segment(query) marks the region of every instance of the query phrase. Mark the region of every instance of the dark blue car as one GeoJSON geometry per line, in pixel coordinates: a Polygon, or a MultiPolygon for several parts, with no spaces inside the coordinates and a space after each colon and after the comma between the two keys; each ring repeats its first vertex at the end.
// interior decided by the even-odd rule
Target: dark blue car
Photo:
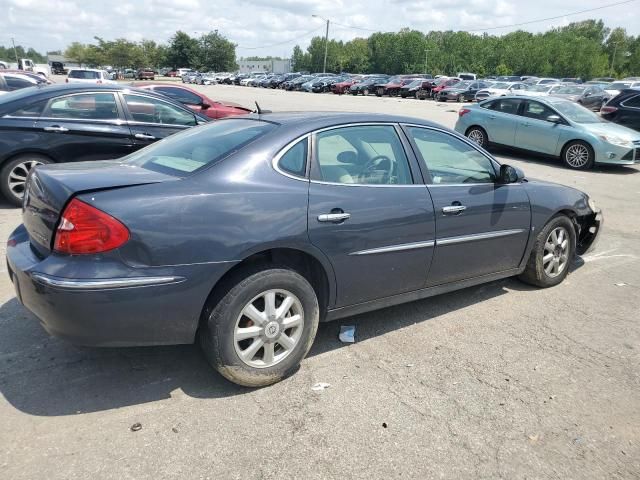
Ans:
{"type": "Polygon", "coordinates": [[[592,247],[603,218],[587,194],[568,187],[526,179],[519,169],[497,163],[489,154],[463,136],[432,123],[414,119],[375,114],[283,113],[228,119],[190,129],[119,160],[39,166],[30,175],[24,202],[23,224],[9,237],[7,253],[9,272],[20,301],[39,318],[47,331],[79,344],[99,346],[152,345],[190,343],[198,338],[210,363],[229,380],[246,386],[270,385],[293,371],[309,351],[319,323],[514,275],[540,288],[556,285],[566,277],[572,258],[592,247]]]}

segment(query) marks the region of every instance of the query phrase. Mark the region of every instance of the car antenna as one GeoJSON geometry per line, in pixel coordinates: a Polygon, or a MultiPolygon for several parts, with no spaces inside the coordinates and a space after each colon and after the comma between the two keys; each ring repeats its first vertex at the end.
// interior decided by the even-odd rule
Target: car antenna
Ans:
{"type": "Polygon", "coordinates": [[[255,101],[256,108],[256,112],[259,116],[260,115],[264,113],[271,113],[271,111],[269,110],[262,110],[257,101],[255,101]]]}

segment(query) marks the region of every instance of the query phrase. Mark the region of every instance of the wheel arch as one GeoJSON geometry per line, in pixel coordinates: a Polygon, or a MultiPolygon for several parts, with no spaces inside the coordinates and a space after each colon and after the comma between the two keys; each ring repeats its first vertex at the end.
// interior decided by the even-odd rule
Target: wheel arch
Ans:
{"type": "Polygon", "coordinates": [[[58,163],[58,160],[51,156],[49,152],[45,150],[33,148],[26,148],[28,149],[21,150],[17,152],[13,152],[6,157],[0,158],[0,168],[5,164],[10,161],[16,158],[21,156],[30,154],[34,154],[45,157],[49,159],[54,163],[58,163]]]}
{"type": "Polygon", "coordinates": [[[569,139],[564,141],[561,146],[559,154],[561,159],[564,154],[565,150],[570,143],[575,142],[580,142],[586,144],[590,150],[591,150],[594,155],[594,159],[595,157],[595,150],[592,144],[592,142],[586,139],[582,138],[571,138],[569,139]]]}
{"type": "Polygon", "coordinates": [[[321,321],[325,318],[328,308],[335,300],[336,283],[333,269],[329,261],[321,253],[297,247],[274,247],[247,253],[245,257],[226,272],[213,286],[204,304],[200,321],[206,320],[208,316],[207,306],[213,306],[235,285],[244,278],[252,273],[270,266],[279,267],[288,267],[305,277],[317,293],[320,310],[320,317],[321,321]]]}

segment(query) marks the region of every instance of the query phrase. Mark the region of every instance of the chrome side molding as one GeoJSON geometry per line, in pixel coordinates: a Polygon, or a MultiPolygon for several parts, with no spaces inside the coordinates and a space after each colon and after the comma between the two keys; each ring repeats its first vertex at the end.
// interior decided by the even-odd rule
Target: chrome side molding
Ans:
{"type": "Polygon", "coordinates": [[[142,277],[120,278],[98,279],[73,279],[54,277],[45,274],[37,273],[32,273],[31,278],[35,281],[46,286],[56,288],[74,290],[95,290],[142,287],[168,284],[173,283],[180,283],[186,280],[184,277],[172,276],[142,277]]]}

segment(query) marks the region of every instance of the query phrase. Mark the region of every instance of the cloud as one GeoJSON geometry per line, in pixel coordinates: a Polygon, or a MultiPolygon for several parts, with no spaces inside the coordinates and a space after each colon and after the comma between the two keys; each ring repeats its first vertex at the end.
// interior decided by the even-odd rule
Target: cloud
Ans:
{"type": "MultiPolygon", "coordinates": [[[[124,0],[117,2],[98,0],[0,0],[0,12],[6,13],[0,33],[0,44],[9,45],[13,35],[17,43],[41,51],[63,49],[73,41],[92,42],[95,35],[109,40],[124,37],[133,40],[146,38],[165,43],[177,29],[195,36],[216,29],[239,46],[237,55],[289,55],[295,43],[305,47],[314,35],[324,35],[323,20],[311,16],[318,15],[331,20],[330,37],[343,40],[369,36],[369,30],[394,31],[407,27],[425,32],[431,30],[483,29],[547,17],[558,16],[602,5],[601,0],[569,0],[562,2],[547,0],[524,2],[513,0],[447,0],[436,3],[419,0],[335,0],[328,2],[309,0],[124,0]]],[[[640,10],[624,5],[581,15],[528,25],[526,30],[541,31],[557,25],[589,18],[602,18],[610,28],[621,26],[630,34],[640,35],[640,10]]],[[[495,34],[504,34],[516,28],[491,30],[495,34]]]]}

